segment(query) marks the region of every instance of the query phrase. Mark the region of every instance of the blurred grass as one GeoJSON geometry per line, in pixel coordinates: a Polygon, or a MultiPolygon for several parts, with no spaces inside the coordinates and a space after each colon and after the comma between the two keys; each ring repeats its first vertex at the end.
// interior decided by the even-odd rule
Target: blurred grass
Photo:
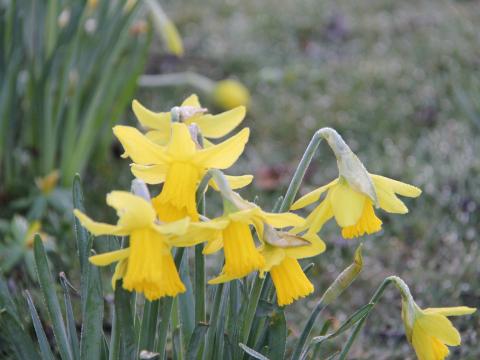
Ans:
{"type": "MultiPolygon", "coordinates": [[[[187,55],[182,62],[172,62],[153,53],[147,71],[153,73],[195,69],[217,80],[232,75],[244,82],[252,92],[253,102],[245,123],[253,130],[246,157],[236,170],[257,173],[255,193],[275,188],[259,199],[267,208],[281,191],[315,129],[329,125],[339,130],[370,171],[415,184],[425,190],[420,199],[406,200],[411,212],[404,216],[391,216],[383,213],[384,232],[365,241],[365,272],[343,297],[342,302],[324,314],[339,321],[368,300],[377,284],[387,275],[398,274],[411,285],[414,295],[422,306],[480,305],[480,252],[479,248],[480,164],[479,155],[480,105],[480,52],[478,30],[480,11],[477,1],[415,1],[371,0],[358,2],[353,0],[331,1],[229,1],[224,3],[208,0],[199,5],[184,1],[165,1],[165,8],[172,15],[184,37],[187,55]]],[[[396,291],[388,292],[385,299],[368,322],[364,332],[350,355],[355,359],[414,359],[413,353],[406,342],[400,317],[400,303],[396,291]]],[[[320,233],[330,246],[326,254],[317,258],[314,281],[318,295],[348,262],[356,243],[341,239],[337,228],[331,223],[320,233]]],[[[478,342],[479,314],[472,318],[454,320],[462,332],[463,346],[452,350],[452,358],[475,359],[480,356],[478,342]]],[[[305,192],[336,177],[335,157],[321,144],[319,155],[301,191],[305,192]]],[[[190,93],[191,89],[169,89],[160,91],[143,91],[137,96],[157,110],[170,108],[180,98],[190,93]]],[[[287,310],[291,330],[294,334],[313,306],[315,297],[310,297],[287,310]]]]}

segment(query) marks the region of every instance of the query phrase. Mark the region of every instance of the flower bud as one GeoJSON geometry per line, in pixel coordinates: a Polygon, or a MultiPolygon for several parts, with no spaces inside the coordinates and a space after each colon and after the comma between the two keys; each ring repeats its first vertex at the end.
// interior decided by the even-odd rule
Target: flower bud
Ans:
{"type": "Polygon", "coordinates": [[[213,90],[212,96],[214,101],[218,106],[227,110],[232,109],[239,106],[248,106],[250,99],[250,95],[248,89],[244,85],[237,81],[232,79],[228,79],[217,82],[213,90]]]}

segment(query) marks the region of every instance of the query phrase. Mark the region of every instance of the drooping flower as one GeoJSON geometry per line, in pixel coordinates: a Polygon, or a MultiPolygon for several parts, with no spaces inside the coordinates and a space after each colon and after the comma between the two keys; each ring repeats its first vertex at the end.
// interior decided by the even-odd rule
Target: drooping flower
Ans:
{"type": "Polygon", "coordinates": [[[134,128],[126,126],[114,126],[113,131],[125,149],[124,157],[130,157],[133,161],[131,168],[133,175],[149,184],[156,184],[163,183],[162,192],[152,201],[160,220],[169,222],[181,219],[186,216],[190,216],[193,221],[198,221],[198,214],[195,201],[196,187],[209,168],[224,169],[230,167],[242,153],[249,136],[249,129],[246,128],[222,143],[200,150],[192,138],[187,125],[182,123],[172,123],[172,137],[166,146],[159,145],[151,141],[134,128]]]}
{"type": "Polygon", "coordinates": [[[243,84],[236,80],[231,79],[222,80],[217,82],[213,90],[212,96],[216,104],[220,107],[226,109],[232,109],[239,106],[248,106],[250,102],[250,94],[247,88],[243,84]]]}
{"type": "MultiPolygon", "coordinates": [[[[265,259],[265,264],[261,271],[262,278],[265,272],[270,272],[271,277],[277,293],[277,302],[279,306],[283,306],[288,305],[299,299],[307,296],[314,292],[314,287],[303,271],[297,259],[307,258],[315,256],[325,251],[325,244],[317,235],[310,233],[301,237],[306,241],[308,245],[302,245],[283,247],[275,246],[270,242],[265,242],[262,246],[261,253],[265,259]]],[[[297,237],[296,235],[287,233],[276,233],[281,237],[297,237]]]]}
{"type": "Polygon", "coordinates": [[[223,249],[225,258],[225,264],[220,275],[209,281],[209,284],[216,284],[244,277],[250,273],[265,268],[265,258],[256,246],[250,228],[251,224],[255,227],[260,241],[264,241],[264,230],[266,226],[279,228],[303,225],[304,219],[292,213],[269,213],[264,211],[256,205],[241,199],[239,195],[234,193],[236,197],[244,205],[239,208],[228,205],[224,206],[224,213],[221,217],[204,222],[196,223],[180,240],[180,245],[188,246],[207,241],[203,254],[211,254],[223,249]]]}
{"type": "Polygon", "coordinates": [[[400,279],[395,277],[395,284],[402,294],[402,318],[404,323],[407,339],[413,346],[419,360],[444,360],[449,354],[449,350],[447,346],[457,346],[461,344],[461,338],[458,331],[447,317],[454,316],[468,315],[474,313],[477,309],[463,306],[456,307],[432,308],[421,309],[415,302],[409,291],[408,286],[400,279]]]}
{"type": "MultiPolygon", "coordinates": [[[[246,111],[244,106],[237,106],[228,111],[216,115],[208,114],[206,109],[202,107],[198,99],[197,95],[193,94],[184,100],[180,107],[180,120],[188,125],[196,124],[199,129],[202,136],[207,139],[217,139],[226,136],[238,126],[243,120],[246,111]]],[[[151,140],[161,145],[167,144],[170,139],[171,131],[172,116],[171,112],[161,112],[157,113],[147,109],[135,99],[132,104],[132,108],[139,122],[148,130],[146,136],[151,140]]],[[[210,145],[207,140],[205,145],[210,145]]]]}
{"type": "Polygon", "coordinates": [[[73,210],[75,215],[86,229],[95,235],[117,235],[130,237],[129,247],[114,251],[92,256],[89,259],[92,264],[99,266],[105,266],[118,261],[112,280],[112,286],[115,287],[115,281],[123,277],[123,289],[143,293],[148,300],[155,300],[165,296],[174,296],[185,291],[185,287],[180,278],[171,254],[170,244],[171,238],[185,233],[189,224],[188,218],[162,225],[157,222],[155,211],[150,202],[141,197],[122,191],[113,191],[107,195],[107,204],[116,209],[119,219],[116,225],[112,225],[94,221],[77,209],[73,210]]]}
{"type": "Polygon", "coordinates": [[[292,206],[292,210],[300,209],[318,201],[325,191],[326,196],[309,215],[303,228],[295,229],[299,231],[310,228],[312,232],[318,232],[325,223],[333,217],[342,229],[342,237],[347,238],[352,238],[381,231],[382,221],[375,215],[374,206],[379,207],[385,211],[390,213],[405,214],[409,210],[396,194],[408,197],[418,197],[422,191],[417,187],[378,175],[369,174],[360,161],[343,140],[337,132],[332,129],[322,129],[329,144],[336,155],[339,171],[339,177],[330,183],[307,194],[295,202],[292,206]]]}

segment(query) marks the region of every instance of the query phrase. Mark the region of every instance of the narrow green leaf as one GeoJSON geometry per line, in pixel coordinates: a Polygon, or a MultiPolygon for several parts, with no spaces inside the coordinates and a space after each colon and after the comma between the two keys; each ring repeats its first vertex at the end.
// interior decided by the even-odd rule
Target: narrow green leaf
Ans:
{"type": "Polygon", "coordinates": [[[20,323],[20,319],[18,315],[17,308],[9,291],[8,288],[6,280],[3,276],[0,275],[0,317],[1,315],[1,311],[5,311],[10,313],[15,319],[16,321],[20,323]]]}
{"type": "Polygon", "coordinates": [[[190,338],[194,330],[195,324],[195,302],[193,293],[193,289],[188,269],[188,265],[186,261],[181,263],[180,270],[180,274],[182,281],[186,287],[186,291],[178,296],[177,296],[179,316],[179,322],[181,334],[182,345],[183,349],[187,349],[190,338]]]}
{"type": "Polygon", "coordinates": [[[61,357],[60,358],[69,360],[73,358],[63,319],[52,276],[48,266],[48,263],[42,240],[37,233],[34,240],[34,251],[37,274],[44,299],[47,306],[48,313],[52,323],[53,330],[57,343],[61,357]]]}
{"type": "Polygon", "coordinates": [[[280,310],[273,315],[270,319],[268,330],[268,346],[270,350],[269,353],[269,357],[273,359],[284,359],[286,345],[287,339],[287,331],[285,315],[283,310],[280,310]]]}
{"type": "Polygon", "coordinates": [[[152,301],[145,300],[141,325],[140,335],[139,340],[138,351],[140,352],[144,350],[153,351],[158,317],[159,305],[159,300],[151,302],[152,301]]]}
{"type": "Polygon", "coordinates": [[[109,355],[108,360],[116,360],[120,358],[120,333],[119,322],[116,313],[115,309],[114,308],[112,319],[112,327],[110,341],[109,351],[109,355]]]}
{"type": "Polygon", "coordinates": [[[51,359],[55,359],[51,350],[45,333],[40,320],[32,299],[27,289],[25,295],[30,313],[31,315],[35,331],[39,345],[42,357],[43,360],[51,359]]]}
{"type": "Polygon", "coordinates": [[[213,305],[211,309],[209,324],[205,346],[204,355],[203,359],[208,360],[213,359],[214,348],[218,322],[218,310],[220,307],[222,296],[224,284],[216,285],[213,305]]]}
{"type": "Polygon", "coordinates": [[[239,343],[239,347],[245,351],[245,353],[246,353],[256,359],[261,360],[268,360],[270,359],[260,353],[250,348],[242,343],[239,343]]]}
{"type": "Polygon", "coordinates": [[[66,277],[63,271],[60,275],[60,282],[62,286],[64,294],[64,299],[66,315],[66,323],[67,335],[69,339],[74,359],[80,359],[80,347],[77,334],[76,328],[76,324],[73,311],[70,294],[70,290],[71,286],[66,277]]]}
{"type": "Polygon", "coordinates": [[[116,283],[114,304],[115,316],[119,323],[121,343],[121,354],[120,359],[130,360],[136,358],[136,350],[133,312],[130,301],[131,297],[131,294],[122,288],[122,281],[120,280],[116,283]]]}
{"type": "Polygon", "coordinates": [[[194,330],[189,343],[187,352],[186,356],[186,360],[193,360],[197,359],[198,352],[199,352],[204,339],[206,333],[208,329],[208,324],[204,323],[198,323],[194,330]]]}
{"type": "Polygon", "coordinates": [[[10,345],[12,349],[16,354],[16,358],[21,359],[41,359],[35,348],[33,341],[25,330],[16,319],[14,315],[7,311],[3,311],[5,312],[0,312],[0,317],[2,325],[2,331],[6,334],[6,338],[10,341],[10,345]]]}
{"type": "MultiPolygon", "coordinates": [[[[80,268],[82,273],[88,264],[89,248],[89,235],[86,229],[84,228],[76,217],[74,217],[74,225],[76,237],[77,247],[79,254],[80,268]]],[[[73,204],[74,208],[79,210],[85,212],[83,192],[82,189],[80,176],[77,173],[74,178],[73,187],[73,204]]]]}

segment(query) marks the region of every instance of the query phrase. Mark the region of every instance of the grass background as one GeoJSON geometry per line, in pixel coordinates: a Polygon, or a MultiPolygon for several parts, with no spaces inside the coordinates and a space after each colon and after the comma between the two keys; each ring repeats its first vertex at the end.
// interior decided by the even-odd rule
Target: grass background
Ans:
{"type": "MultiPolygon", "coordinates": [[[[319,127],[330,126],[336,128],[364,162],[369,171],[411,183],[422,188],[424,193],[418,200],[405,200],[411,212],[403,217],[380,213],[385,229],[379,234],[365,238],[365,268],[359,279],[322,317],[341,321],[355,308],[365,304],[383,278],[395,273],[406,280],[419,304],[423,307],[465,305],[480,306],[480,252],[479,248],[480,164],[480,100],[480,54],[478,24],[480,20],[478,1],[409,0],[327,1],[304,0],[228,1],[224,3],[208,0],[200,3],[183,0],[165,2],[165,7],[175,20],[184,38],[188,55],[178,63],[153,52],[147,72],[196,70],[216,79],[232,75],[245,83],[251,91],[253,101],[245,123],[252,128],[252,136],[243,161],[237,166],[238,172],[254,172],[256,177],[251,195],[259,194],[260,203],[268,208],[284,189],[294,168],[314,131],[319,127]]],[[[414,355],[406,341],[400,316],[400,301],[397,291],[388,291],[351,352],[351,359],[413,359],[414,355]]],[[[329,246],[327,252],[316,259],[312,279],[316,288],[315,295],[299,302],[287,310],[290,331],[295,335],[318,297],[330,282],[350,261],[358,241],[343,241],[335,225],[331,223],[320,233],[329,246]]],[[[303,194],[337,176],[335,159],[326,145],[322,144],[301,190],[303,194]]],[[[463,346],[451,349],[453,359],[477,359],[480,355],[478,343],[480,319],[478,314],[466,319],[453,320],[462,333],[463,346]]],[[[192,89],[164,89],[160,91],[141,91],[137,96],[158,110],[167,108],[192,89]]]]}

